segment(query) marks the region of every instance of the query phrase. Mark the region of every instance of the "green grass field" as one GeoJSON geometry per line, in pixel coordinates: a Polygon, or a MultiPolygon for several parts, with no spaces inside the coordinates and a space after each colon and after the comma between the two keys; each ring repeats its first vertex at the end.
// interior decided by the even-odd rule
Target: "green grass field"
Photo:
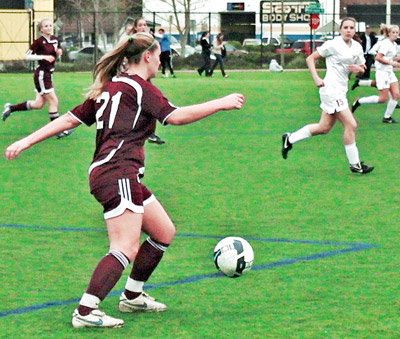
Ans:
{"type": "MultiPolygon", "coordinates": [[[[119,292],[123,289],[129,268],[112,293],[100,306],[104,311],[125,320],[125,328],[112,330],[94,329],[74,330],[70,324],[72,312],[86,287],[93,269],[108,247],[101,207],[89,193],[87,171],[93,153],[95,129],[82,126],[70,137],[59,140],[52,138],[25,152],[15,161],[0,160],[0,189],[1,195],[0,236],[0,337],[114,338],[171,337],[189,338],[268,337],[388,338],[399,336],[399,206],[400,126],[381,124],[385,106],[372,105],[359,108],[356,115],[359,123],[357,142],[362,160],[377,167],[370,175],[360,176],[350,173],[341,139],[342,127],[338,123],[329,135],[316,137],[295,145],[286,161],[281,158],[281,134],[318,120],[320,114],[318,93],[308,72],[289,72],[274,74],[261,72],[231,73],[229,79],[223,79],[218,72],[213,78],[201,78],[193,73],[178,73],[178,79],[155,79],[155,83],[175,105],[184,105],[201,102],[232,92],[243,92],[248,100],[243,110],[223,112],[191,125],[179,127],[158,127],[157,133],[168,142],[162,146],[148,144],[145,182],[167,208],[178,229],[178,236],[148,283],[150,293],[169,306],[169,311],[159,314],[118,314],[117,307],[119,292]],[[211,253],[219,237],[241,236],[249,240],[255,251],[255,269],[239,278],[216,277],[211,253]]],[[[0,150],[48,122],[46,109],[16,114],[0,124],[0,150]]],[[[82,94],[90,84],[91,74],[56,73],[54,80],[60,100],[60,111],[64,112],[83,102],[82,94]]],[[[33,97],[33,82],[30,74],[0,74],[0,104],[21,102],[33,97]]],[[[349,103],[357,96],[376,93],[374,89],[359,88],[349,94],[349,103]]]]}

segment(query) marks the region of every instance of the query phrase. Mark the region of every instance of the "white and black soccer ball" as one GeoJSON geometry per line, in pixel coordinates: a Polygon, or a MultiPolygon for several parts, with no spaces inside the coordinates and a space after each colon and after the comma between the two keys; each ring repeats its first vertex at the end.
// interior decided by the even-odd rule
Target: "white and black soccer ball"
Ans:
{"type": "Polygon", "coordinates": [[[221,272],[230,277],[238,277],[247,271],[251,269],[254,259],[254,252],[251,246],[245,239],[238,237],[227,237],[218,242],[218,243],[214,249],[214,255],[213,259],[216,266],[221,272]]]}

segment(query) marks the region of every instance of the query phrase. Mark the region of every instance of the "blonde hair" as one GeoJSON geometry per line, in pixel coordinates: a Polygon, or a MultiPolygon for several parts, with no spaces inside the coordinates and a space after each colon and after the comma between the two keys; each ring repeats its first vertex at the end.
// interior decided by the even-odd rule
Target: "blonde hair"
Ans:
{"type": "Polygon", "coordinates": [[[88,98],[93,99],[97,98],[101,93],[106,84],[116,75],[118,74],[125,59],[126,59],[128,63],[132,63],[139,64],[143,53],[148,50],[153,52],[158,47],[158,43],[152,35],[148,33],[144,33],[136,33],[130,36],[118,43],[115,49],[105,54],[94,67],[94,83],[91,85],[89,93],[87,95],[88,98]]]}
{"type": "Polygon", "coordinates": [[[37,30],[40,32],[42,27],[44,23],[44,22],[48,21],[52,23],[54,22],[49,18],[44,18],[38,22],[37,26],[37,30]]]}
{"type": "Polygon", "coordinates": [[[385,37],[388,37],[391,30],[395,29],[399,30],[399,26],[395,25],[391,25],[381,24],[380,27],[380,34],[385,35],[385,37]]]}

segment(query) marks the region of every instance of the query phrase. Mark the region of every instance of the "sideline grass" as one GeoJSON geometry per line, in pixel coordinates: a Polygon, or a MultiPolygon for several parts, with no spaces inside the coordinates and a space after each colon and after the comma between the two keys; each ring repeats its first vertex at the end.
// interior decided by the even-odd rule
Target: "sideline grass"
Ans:
{"type": "MultiPolygon", "coordinates": [[[[150,290],[151,294],[168,304],[170,310],[162,314],[119,315],[127,322],[125,328],[117,330],[88,329],[77,331],[69,326],[74,304],[0,318],[0,336],[13,337],[103,338],[108,337],[287,337],[395,337],[399,334],[398,265],[400,236],[398,230],[399,185],[396,178],[399,171],[399,126],[381,124],[384,106],[374,105],[358,108],[357,118],[360,123],[357,142],[362,160],[377,167],[369,176],[356,176],[349,171],[341,139],[342,129],[339,124],[327,135],[296,144],[285,162],[280,156],[281,134],[318,120],[320,114],[318,93],[309,74],[305,72],[274,74],[258,72],[232,73],[228,79],[223,79],[218,72],[212,79],[201,78],[194,74],[178,73],[178,79],[155,79],[155,83],[175,105],[184,105],[201,102],[232,92],[243,92],[248,99],[243,111],[224,112],[192,125],[177,127],[157,127],[157,133],[168,142],[161,146],[147,144],[146,183],[163,203],[176,223],[179,233],[210,235],[297,239],[323,241],[369,243],[380,246],[373,249],[258,271],[252,271],[238,279],[219,278],[150,290]]],[[[37,225],[52,228],[69,227],[104,229],[101,208],[88,192],[87,173],[94,147],[95,129],[82,126],[70,137],[60,140],[50,139],[25,152],[17,161],[0,161],[1,224],[37,225]]],[[[53,230],[12,229],[0,227],[1,269],[0,312],[57,300],[68,300],[80,297],[98,260],[108,250],[105,232],[64,232],[53,230]]],[[[211,258],[216,239],[177,237],[149,284],[162,283],[215,272],[211,258]]],[[[48,121],[46,110],[16,114],[4,123],[0,122],[0,148],[2,152],[8,144],[38,128],[48,121]]],[[[329,250],[318,245],[253,242],[257,265],[329,250]]],[[[90,83],[90,74],[56,73],[54,80],[61,103],[59,112],[64,112],[83,101],[81,94],[90,83]]],[[[31,74],[0,74],[0,103],[20,102],[33,97],[31,74]]],[[[103,310],[117,316],[116,305],[118,298],[114,295],[101,304],[103,310]]],[[[349,94],[350,103],[356,95],[374,94],[374,89],[359,88],[349,94]]],[[[123,289],[124,277],[114,289],[123,289]]]]}

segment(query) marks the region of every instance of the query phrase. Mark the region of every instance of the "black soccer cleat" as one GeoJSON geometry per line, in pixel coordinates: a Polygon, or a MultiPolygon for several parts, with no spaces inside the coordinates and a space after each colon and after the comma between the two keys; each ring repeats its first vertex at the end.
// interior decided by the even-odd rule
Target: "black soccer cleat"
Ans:
{"type": "Polygon", "coordinates": [[[362,104],[359,103],[359,99],[357,99],[353,104],[351,110],[353,114],[357,108],[362,104]]]}
{"type": "Polygon", "coordinates": [[[382,121],[384,123],[393,124],[399,122],[391,117],[388,118],[383,118],[382,121]]]}
{"type": "Polygon", "coordinates": [[[283,159],[287,159],[288,153],[292,148],[292,144],[289,141],[290,134],[291,133],[287,132],[282,135],[282,155],[283,159]]]}
{"type": "Polygon", "coordinates": [[[353,90],[358,87],[359,87],[359,79],[356,79],[352,86],[351,85],[351,90],[353,90]]]}
{"type": "Polygon", "coordinates": [[[395,108],[396,109],[400,109],[400,104],[397,104],[395,108]]]}
{"type": "Polygon", "coordinates": [[[154,134],[152,134],[148,139],[149,142],[157,144],[164,144],[165,142],[165,141],[161,139],[161,138],[154,134]]]}
{"type": "Polygon", "coordinates": [[[355,173],[366,174],[372,172],[372,171],[374,168],[373,166],[369,166],[365,164],[362,162],[359,163],[355,165],[351,165],[350,168],[351,172],[355,173]]]}

